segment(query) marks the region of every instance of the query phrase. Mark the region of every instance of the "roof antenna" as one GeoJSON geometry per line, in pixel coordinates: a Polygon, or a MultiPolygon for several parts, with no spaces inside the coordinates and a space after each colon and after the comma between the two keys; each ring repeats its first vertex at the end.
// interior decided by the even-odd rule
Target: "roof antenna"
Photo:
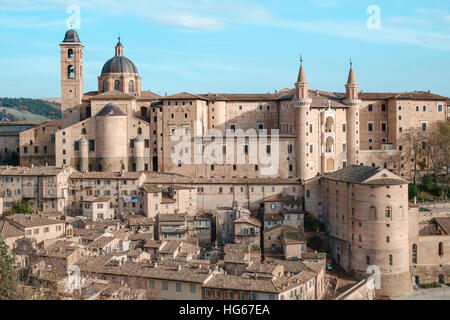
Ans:
{"type": "Polygon", "coordinates": [[[302,54],[300,54],[300,60],[302,66],[303,61],[302,54]]]}
{"type": "Polygon", "coordinates": [[[352,67],[352,58],[350,58],[350,67],[352,67]]]}

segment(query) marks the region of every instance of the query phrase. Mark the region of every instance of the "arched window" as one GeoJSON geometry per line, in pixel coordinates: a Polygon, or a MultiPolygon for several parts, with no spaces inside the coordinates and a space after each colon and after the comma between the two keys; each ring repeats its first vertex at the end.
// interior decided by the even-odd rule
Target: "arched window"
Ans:
{"type": "Polygon", "coordinates": [[[109,81],[105,80],[103,82],[103,92],[106,92],[108,89],[108,82],[109,81]]]}
{"type": "Polygon", "coordinates": [[[132,80],[130,80],[129,83],[128,91],[130,92],[134,92],[134,81],[132,80]]]}
{"type": "Polygon", "coordinates": [[[121,84],[119,80],[115,80],[114,85],[114,90],[121,91],[121,84]]]}
{"type": "Polygon", "coordinates": [[[82,134],[86,134],[86,129],[84,128],[82,128],[81,132],[82,134]]]}
{"type": "Polygon", "coordinates": [[[138,135],[139,134],[142,134],[142,129],[139,127],[137,130],[138,135]]]}
{"type": "Polygon", "coordinates": [[[70,64],[67,68],[67,75],[68,79],[74,79],[75,77],[75,71],[73,66],[71,65],[70,64]]]}
{"type": "Polygon", "coordinates": [[[328,117],[326,120],[325,125],[325,132],[326,132],[330,133],[334,131],[334,121],[332,117],[328,117]]]}
{"type": "Polygon", "coordinates": [[[74,55],[73,49],[68,49],[68,59],[73,59],[74,55]]]}
{"type": "Polygon", "coordinates": [[[376,219],[376,207],[373,205],[371,205],[369,209],[369,220],[371,221],[375,221],[376,219]]]}
{"type": "Polygon", "coordinates": [[[385,211],[385,215],[387,218],[391,218],[392,214],[392,211],[390,207],[386,207],[385,211]]]}
{"type": "Polygon", "coordinates": [[[412,263],[417,263],[417,246],[418,245],[414,244],[412,246],[412,263]]]}
{"type": "Polygon", "coordinates": [[[326,140],[326,153],[334,153],[334,141],[332,137],[330,135],[326,140]]]}
{"type": "Polygon", "coordinates": [[[440,242],[439,245],[439,256],[443,256],[444,254],[444,246],[443,242],[440,242]]]}

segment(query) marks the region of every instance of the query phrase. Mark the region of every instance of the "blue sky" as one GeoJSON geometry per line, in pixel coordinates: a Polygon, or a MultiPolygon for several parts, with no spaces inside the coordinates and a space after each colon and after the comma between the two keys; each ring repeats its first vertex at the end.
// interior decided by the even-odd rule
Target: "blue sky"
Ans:
{"type": "Polygon", "coordinates": [[[366,92],[381,91],[401,92],[409,90],[428,90],[450,97],[450,2],[446,0],[417,1],[311,0],[248,1],[244,0],[68,0],[0,0],[0,96],[22,97],[60,97],[59,45],[67,28],[67,19],[72,15],[66,11],[70,5],[78,5],[81,13],[79,34],[84,47],[84,87],[86,92],[97,89],[97,79],[104,63],[113,56],[119,31],[125,48],[125,55],[135,63],[143,80],[143,88],[160,94],[184,91],[196,93],[221,92],[267,92],[294,86],[298,70],[299,54],[303,54],[306,73],[311,88],[343,92],[348,72],[348,60],[352,58],[360,88],[366,92]],[[374,14],[366,11],[373,4],[380,9],[380,29],[367,28],[367,21],[374,14]]]}

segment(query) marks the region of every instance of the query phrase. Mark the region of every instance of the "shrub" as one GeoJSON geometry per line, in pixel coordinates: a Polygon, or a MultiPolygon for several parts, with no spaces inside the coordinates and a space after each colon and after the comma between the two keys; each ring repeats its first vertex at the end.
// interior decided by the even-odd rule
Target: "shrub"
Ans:
{"type": "Polygon", "coordinates": [[[321,252],[326,251],[324,247],[324,242],[321,238],[317,236],[313,236],[307,240],[307,246],[314,250],[321,251],[321,252]]]}
{"type": "Polygon", "coordinates": [[[28,202],[29,201],[23,200],[20,202],[14,202],[12,206],[11,213],[12,214],[29,214],[33,211],[32,210],[28,202]]]}
{"type": "Polygon", "coordinates": [[[419,189],[417,185],[413,184],[409,184],[408,188],[409,194],[409,198],[412,199],[419,196],[419,189]]]}
{"type": "Polygon", "coordinates": [[[318,231],[316,230],[320,228],[320,224],[317,218],[316,218],[312,215],[308,213],[306,213],[304,217],[304,223],[305,231],[309,232],[313,232],[318,231]]]}
{"type": "Polygon", "coordinates": [[[420,287],[425,289],[434,288],[441,288],[442,286],[442,285],[436,282],[432,282],[434,283],[426,283],[418,285],[420,286],[420,287]]]}
{"type": "Polygon", "coordinates": [[[425,191],[432,192],[435,185],[435,183],[433,179],[430,175],[424,175],[422,179],[422,186],[425,191]]]}
{"type": "Polygon", "coordinates": [[[442,197],[444,194],[444,189],[443,187],[439,185],[435,185],[432,190],[432,194],[437,197],[442,197]]]}

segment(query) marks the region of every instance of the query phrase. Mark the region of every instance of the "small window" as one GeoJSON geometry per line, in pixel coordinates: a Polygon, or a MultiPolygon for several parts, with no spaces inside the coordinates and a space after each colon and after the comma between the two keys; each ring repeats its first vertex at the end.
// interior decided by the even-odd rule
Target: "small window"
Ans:
{"type": "Polygon", "coordinates": [[[129,82],[129,86],[128,91],[132,93],[135,91],[134,82],[135,81],[131,80],[129,82]]]}
{"type": "Polygon", "coordinates": [[[121,90],[121,84],[119,80],[115,80],[114,85],[114,90],[119,91],[121,90]]]}

